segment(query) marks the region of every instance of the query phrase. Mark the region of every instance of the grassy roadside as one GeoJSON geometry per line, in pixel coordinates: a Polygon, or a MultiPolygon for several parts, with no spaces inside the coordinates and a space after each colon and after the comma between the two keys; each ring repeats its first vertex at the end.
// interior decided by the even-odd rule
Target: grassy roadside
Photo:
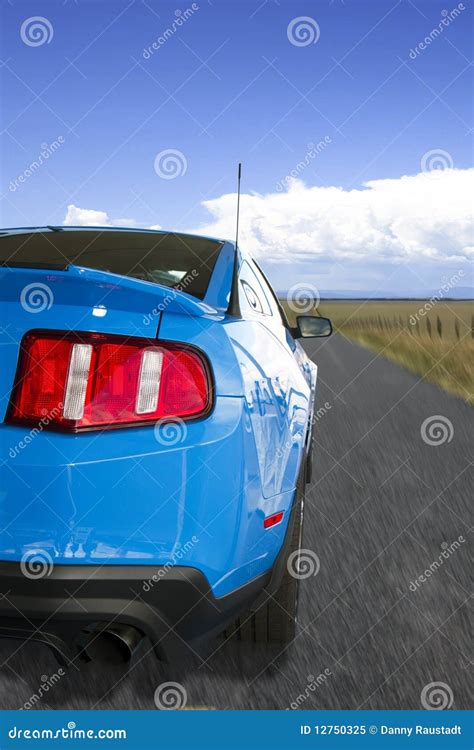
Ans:
{"type": "Polygon", "coordinates": [[[433,339],[427,336],[419,337],[403,329],[398,332],[374,328],[366,330],[351,326],[342,325],[339,330],[343,335],[384,356],[395,363],[404,367],[415,374],[474,405],[473,380],[474,342],[470,337],[460,341],[433,339]]]}
{"type": "MultiPolygon", "coordinates": [[[[331,319],[335,331],[385,357],[415,374],[474,405],[473,383],[474,357],[474,308],[472,300],[460,301],[450,300],[438,301],[435,305],[429,300],[323,300],[306,309],[309,314],[320,314],[331,319]]],[[[296,306],[289,299],[281,301],[289,317],[294,324],[296,306]]]]}

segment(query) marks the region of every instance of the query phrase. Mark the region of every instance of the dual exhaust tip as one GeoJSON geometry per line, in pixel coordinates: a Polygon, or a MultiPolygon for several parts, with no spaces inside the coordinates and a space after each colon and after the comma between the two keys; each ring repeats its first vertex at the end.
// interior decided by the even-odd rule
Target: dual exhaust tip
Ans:
{"type": "Polygon", "coordinates": [[[103,627],[90,632],[83,648],[83,654],[87,660],[116,665],[129,663],[144,636],[143,633],[133,626],[117,624],[103,627]]]}

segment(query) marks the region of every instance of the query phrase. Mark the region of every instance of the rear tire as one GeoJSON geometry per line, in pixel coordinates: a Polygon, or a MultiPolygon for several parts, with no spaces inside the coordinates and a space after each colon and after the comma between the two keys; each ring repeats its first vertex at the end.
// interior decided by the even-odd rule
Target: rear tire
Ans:
{"type": "MultiPolygon", "coordinates": [[[[272,643],[289,643],[295,638],[297,626],[297,619],[299,580],[290,574],[288,560],[296,557],[295,553],[301,548],[301,541],[303,526],[304,494],[305,472],[301,472],[301,478],[298,484],[293,517],[290,521],[292,528],[289,532],[291,537],[288,553],[281,582],[275,593],[267,598],[253,614],[248,612],[237,620],[233,629],[226,631],[226,636],[236,636],[239,640],[247,642],[272,643]]],[[[291,565],[293,570],[298,570],[296,562],[291,565]]]]}
{"type": "Polygon", "coordinates": [[[311,431],[309,439],[308,449],[306,458],[305,475],[305,480],[306,484],[310,484],[312,480],[313,468],[314,442],[314,428],[315,427],[311,426],[311,431]]]}

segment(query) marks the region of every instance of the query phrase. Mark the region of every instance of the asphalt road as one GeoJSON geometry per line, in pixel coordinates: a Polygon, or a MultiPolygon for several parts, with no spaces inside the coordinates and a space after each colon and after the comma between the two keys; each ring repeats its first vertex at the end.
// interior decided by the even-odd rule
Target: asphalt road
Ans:
{"type": "MultiPolygon", "coordinates": [[[[183,663],[165,667],[148,654],[127,672],[91,664],[79,671],[71,670],[35,705],[39,708],[153,709],[155,688],[169,679],[184,685],[189,708],[282,709],[296,705],[306,709],[413,709],[422,707],[421,691],[433,682],[445,683],[440,695],[455,708],[468,708],[469,627],[468,622],[468,542],[469,530],[468,500],[473,481],[469,471],[472,410],[465,404],[358,346],[336,336],[307,347],[319,367],[318,404],[321,413],[317,422],[313,480],[306,497],[303,547],[318,554],[320,573],[301,581],[300,633],[287,650],[215,640],[201,658],[186,656],[183,663]],[[452,424],[452,438],[435,446],[423,441],[420,429],[425,420],[438,414],[452,424]],[[416,586],[414,582],[436,560],[432,574],[416,586]]],[[[57,664],[45,648],[32,644],[22,645],[0,642],[0,708],[20,708],[36,691],[43,678],[57,672],[57,664]]],[[[428,687],[426,700],[437,700],[428,687]]]]}

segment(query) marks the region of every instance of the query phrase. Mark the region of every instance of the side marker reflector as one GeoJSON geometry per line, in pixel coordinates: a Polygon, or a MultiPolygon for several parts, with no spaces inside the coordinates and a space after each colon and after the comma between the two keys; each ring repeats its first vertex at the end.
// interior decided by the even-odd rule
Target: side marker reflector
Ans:
{"type": "Polygon", "coordinates": [[[274,526],[279,523],[282,519],[284,514],[283,512],[279,512],[277,513],[272,515],[265,518],[264,521],[264,528],[270,528],[274,526]]]}

